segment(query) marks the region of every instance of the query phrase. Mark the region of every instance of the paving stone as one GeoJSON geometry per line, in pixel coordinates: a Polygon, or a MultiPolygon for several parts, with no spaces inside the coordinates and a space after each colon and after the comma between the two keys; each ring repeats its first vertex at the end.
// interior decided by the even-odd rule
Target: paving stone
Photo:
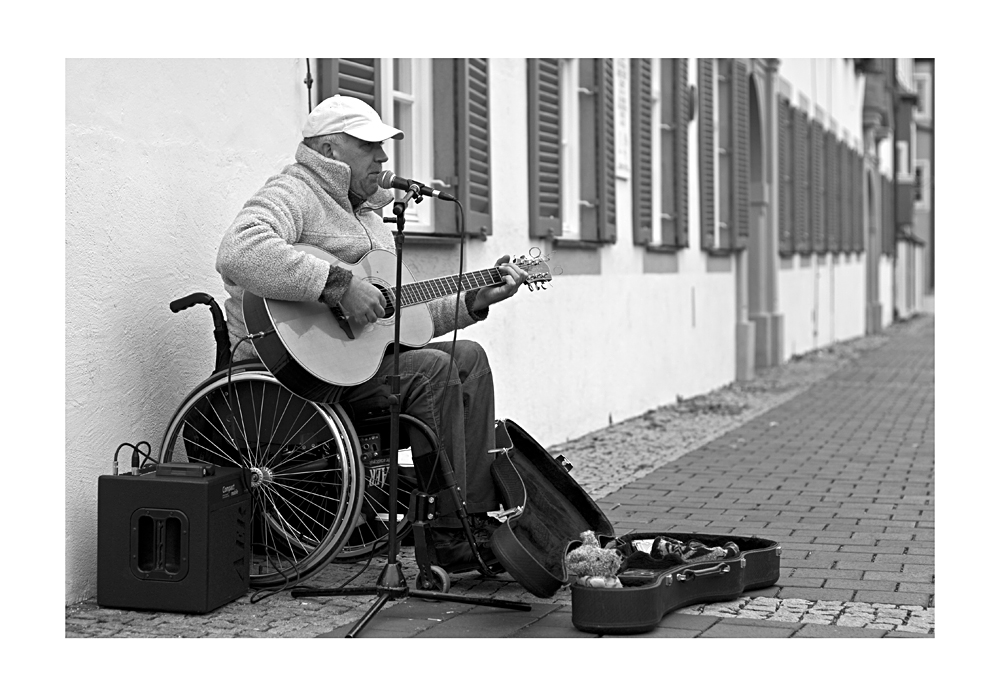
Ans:
{"type": "Polygon", "coordinates": [[[869,590],[859,590],[856,595],[857,600],[867,602],[891,602],[891,606],[898,604],[920,604],[926,606],[929,600],[929,594],[924,594],[897,592],[884,592],[869,590]]]}
{"type": "Polygon", "coordinates": [[[737,620],[724,620],[703,632],[699,637],[704,638],[785,638],[792,637],[801,625],[797,624],[790,624],[786,626],[766,625],[749,625],[733,623],[737,620]]]}
{"type": "Polygon", "coordinates": [[[795,633],[795,638],[877,638],[884,637],[888,632],[884,630],[874,630],[870,628],[853,627],[848,625],[831,625],[827,626],[807,625],[795,633]]]}

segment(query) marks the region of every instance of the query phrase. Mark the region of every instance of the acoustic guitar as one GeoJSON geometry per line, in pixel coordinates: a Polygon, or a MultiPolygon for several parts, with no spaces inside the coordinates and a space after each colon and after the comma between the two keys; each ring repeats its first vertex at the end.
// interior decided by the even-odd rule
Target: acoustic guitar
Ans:
{"type": "MultiPolygon", "coordinates": [[[[373,376],[394,339],[395,321],[400,321],[400,344],[415,349],[430,342],[434,333],[433,321],[427,302],[457,293],[460,277],[456,275],[416,282],[409,270],[402,265],[400,301],[395,300],[396,256],[390,251],[378,249],[370,251],[355,264],[346,263],[325,251],[312,245],[296,243],[295,247],[349,271],[358,279],[372,284],[381,291],[385,300],[385,316],[370,324],[343,315],[339,308],[332,308],[321,302],[287,301],[263,298],[244,290],[243,297],[244,318],[250,334],[264,333],[253,341],[258,355],[272,374],[290,391],[311,401],[332,401],[338,397],[342,387],[360,384],[373,376]]],[[[544,258],[521,256],[510,261],[528,273],[525,283],[532,291],[552,280],[551,272],[544,258]]],[[[503,284],[506,276],[495,267],[461,275],[461,289],[470,290],[503,284]]]]}

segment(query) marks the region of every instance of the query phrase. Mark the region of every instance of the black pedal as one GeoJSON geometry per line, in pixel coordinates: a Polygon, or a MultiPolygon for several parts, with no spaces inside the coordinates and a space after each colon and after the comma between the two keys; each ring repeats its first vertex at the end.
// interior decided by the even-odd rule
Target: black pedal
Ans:
{"type": "Polygon", "coordinates": [[[191,613],[207,613],[243,595],[249,589],[251,501],[241,468],[208,469],[168,462],[153,474],[98,477],[98,560],[97,601],[100,606],[191,613]]]}

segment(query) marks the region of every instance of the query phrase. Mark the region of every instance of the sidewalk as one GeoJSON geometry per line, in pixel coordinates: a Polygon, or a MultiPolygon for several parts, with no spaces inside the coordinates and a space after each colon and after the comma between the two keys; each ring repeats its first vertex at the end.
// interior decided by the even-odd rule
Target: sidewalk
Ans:
{"type": "MultiPolygon", "coordinates": [[[[747,594],[732,602],[686,607],[667,615],[654,631],[634,637],[930,637],[934,635],[934,321],[929,314],[888,328],[884,336],[860,339],[813,356],[773,369],[750,383],[653,411],[557,448],[578,466],[572,473],[598,501],[619,534],[635,531],[679,531],[761,536],[782,543],[781,577],[775,586],[747,594]]],[[[66,637],[129,636],[343,636],[371,604],[372,597],[292,599],[286,591],[253,604],[249,595],[204,617],[103,609],[88,601],[66,608],[66,637]]],[[[532,612],[518,612],[446,602],[432,603],[414,599],[387,604],[361,633],[362,637],[526,637],[597,638],[572,627],[569,589],[546,601],[524,592],[507,574],[486,581],[475,574],[453,576],[452,593],[531,602],[532,612]]],[[[333,564],[307,583],[325,588],[340,585],[360,570],[361,564],[333,564]]],[[[378,557],[352,585],[371,584],[384,564],[378,557]]],[[[411,548],[400,553],[406,578],[416,577],[411,548]]]]}

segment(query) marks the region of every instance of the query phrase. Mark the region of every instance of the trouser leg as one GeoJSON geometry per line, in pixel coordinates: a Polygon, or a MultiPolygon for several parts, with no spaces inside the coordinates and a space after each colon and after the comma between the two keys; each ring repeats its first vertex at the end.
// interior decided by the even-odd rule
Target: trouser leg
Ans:
{"type": "MultiPolygon", "coordinates": [[[[470,513],[484,512],[498,507],[489,466],[492,456],[486,452],[494,447],[494,389],[491,370],[484,350],[474,341],[461,340],[455,343],[455,364],[450,361],[451,341],[434,343],[419,349],[407,350],[400,355],[400,386],[401,410],[427,424],[436,434],[441,450],[451,463],[456,480],[470,513]]],[[[346,389],[343,398],[348,401],[361,401],[375,396],[388,398],[390,391],[385,379],[393,371],[393,359],[391,353],[383,361],[375,377],[364,384],[346,389]]],[[[416,438],[413,444],[414,461],[427,462],[430,451],[421,438],[416,438]]]]}

